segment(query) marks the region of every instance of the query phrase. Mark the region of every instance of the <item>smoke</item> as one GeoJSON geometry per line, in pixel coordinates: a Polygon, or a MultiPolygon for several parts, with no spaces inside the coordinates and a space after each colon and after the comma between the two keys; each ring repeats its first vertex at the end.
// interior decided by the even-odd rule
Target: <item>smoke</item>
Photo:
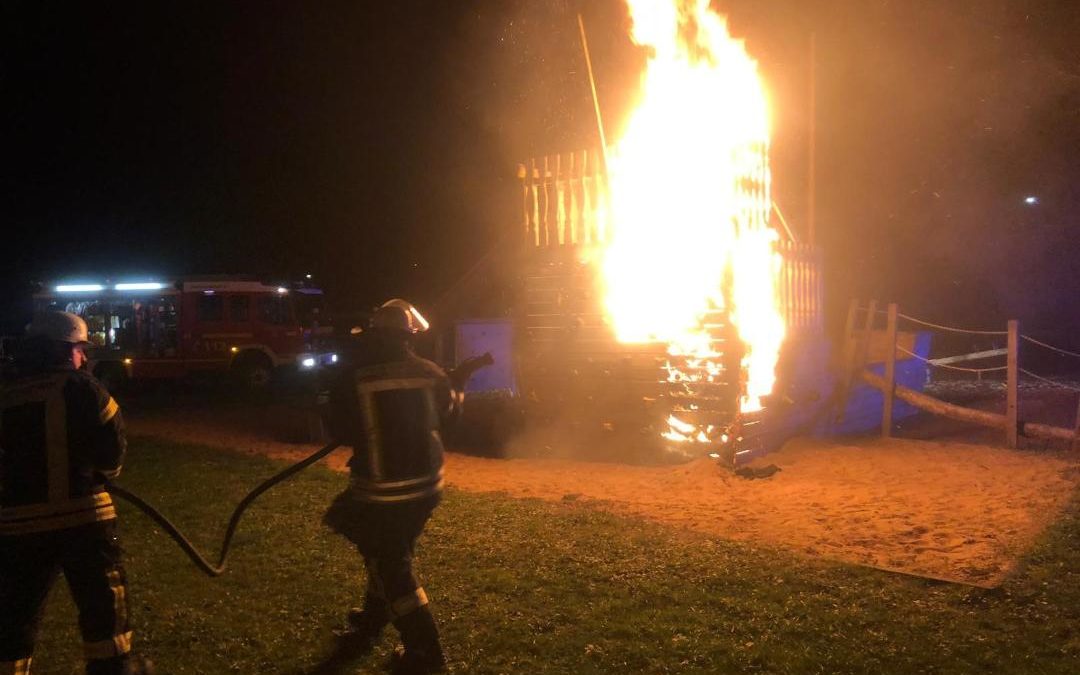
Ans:
{"type": "Polygon", "coordinates": [[[821,61],[820,123],[822,235],[832,265],[846,268],[840,292],[898,300],[932,315],[988,321],[1020,316],[1044,320],[1065,315],[1069,301],[1057,288],[1076,284],[1063,251],[1077,252],[1076,241],[1067,234],[1075,225],[1076,194],[1070,190],[1080,167],[1069,149],[1077,146],[1078,75],[1063,48],[1069,25],[1077,26],[1076,14],[1041,2],[868,3],[856,12],[850,3],[833,3],[821,61]],[[1029,194],[1038,197],[1037,206],[1023,201],[1029,194]]]}

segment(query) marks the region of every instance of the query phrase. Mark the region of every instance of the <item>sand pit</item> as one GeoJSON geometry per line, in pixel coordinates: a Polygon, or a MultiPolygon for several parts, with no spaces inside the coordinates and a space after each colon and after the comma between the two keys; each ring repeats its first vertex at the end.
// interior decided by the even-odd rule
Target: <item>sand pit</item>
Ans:
{"type": "MultiPolygon", "coordinates": [[[[865,440],[841,442],[801,439],[758,461],[782,469],[768,479],[746,481],[704,459],[680,466],[649,467],[539,459],[489,459],[449,453],[446,465],[447,481],[458,489],[583,504],[727,539],[753,541],[792,549],[806,555],[983,586],[997,586],[1074,494],[1080,481],[1080,463],[1076,455],[1013,451],[988,446],[918,440],[865,440]]],[[[281,424],[252,423],[250,413],[193,411],[182,414],[146,413],[130,417],[131,432],[294,460],[316,449],[316,445],[282,442],[281,424]]],[[[344,470],[349,450],[338,450],[325,461],[335,470],[344,470]]]]}

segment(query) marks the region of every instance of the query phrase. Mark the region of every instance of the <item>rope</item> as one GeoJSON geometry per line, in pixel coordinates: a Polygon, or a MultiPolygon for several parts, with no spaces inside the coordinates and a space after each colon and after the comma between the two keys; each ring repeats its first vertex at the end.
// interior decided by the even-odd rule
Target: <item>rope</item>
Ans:
{"type": "Polygon", "coordinates": [[[1080,388],[1060,382],[1041,376],[1020,367],[1019,371],[1035,379],[1060,387],[1074,391],[1080,392],[1080,388]]]}
{"type": "Polygon", "coordinates": [[[1026,335],[1020,335],[1021,338],[1039,346],[1043,347],[1062,354],[1075,357],[1080,358],[1080,353],[1073,352],[1059,348],[1032,338],[1026,335]]]}
{"type": "Polygon", "coordinates": [[[963,329],[931,323],[910,316],[899,312],[898,316],[907,320],[929,327],[952,332],[983,335],[1007,335],[1008,331],[987,331],[963,329]]]}
{"type": "Polygon", "coordinates": [[[928,359],[897,345],[898,350],[923,362],[935,368],[947,369],[964,372],[981,373],[1003,371],[1007,369],[1007,366],[984,368],[968,368],[955,366],[944,364],[937,364],[933,363],[928,359]]]}

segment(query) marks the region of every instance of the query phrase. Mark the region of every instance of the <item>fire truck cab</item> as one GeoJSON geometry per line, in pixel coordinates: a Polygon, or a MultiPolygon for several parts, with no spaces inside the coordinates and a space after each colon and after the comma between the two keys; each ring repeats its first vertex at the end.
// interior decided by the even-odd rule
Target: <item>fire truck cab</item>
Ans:
{"type": "Polygon", "coordinates": [[[89,367],[105,384],[115,386],[126,380],[179,378],[198,373],[232,374],[242,385],[253,389],[268,386],[276,370],[289,368],[304,371],[335,360],[336,356],[321,349],[323,340],[332,330],[325,320],[322,290],[308,284],[270,284],[247,276],[219,276],[215,277],[186,277],[168,281],[154,281],[52,284],[34,295],[34,311],[59,310],[76,313],[87,321],[90,336],[89,367]]]}

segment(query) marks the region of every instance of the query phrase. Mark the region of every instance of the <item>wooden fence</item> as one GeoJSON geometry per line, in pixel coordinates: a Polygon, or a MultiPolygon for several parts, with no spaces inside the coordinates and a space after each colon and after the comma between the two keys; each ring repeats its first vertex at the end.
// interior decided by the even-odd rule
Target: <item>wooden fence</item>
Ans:
{"type": "MultiPolygon", "coordinates": [[[[1005,331],[975,331],[933,324],[901,314],[897,304],[889,304],[885,311],[878,310],[876,301],[871,300],[866,308],[860,307],[857,300],[851,300],[845,330],[840,403],[846,401],[853,379],[857,377],[884,393],[881,429],[882,437],[891,437],[893,430],[893,410],[897,398],[931,414],[998,429],[1004,432],[1006,447],[1017,448],[1021,436],[1071,442],[1074,449],[1080,448],[1080,407],[1074,430],[1019,419],[1019,343],[1021,338],[1018,320],[1008,320],[1005,331]],[[1003,370],[1006,375],[1006,404],[1004,414],[964,407],[940,400],[896,383],[896,363],[899,358],[921,358],[897,345],[898,321],[901,317],[924,326],[953,332],[1001,336],[1006,338],[1006,366],[983,369],[960,369],[974,372],[1003,370]],[[879,375],[866,369],[869,343],[879,314],[885,315],[884,375],[879,375]],[[859,313],[863,313],[860,328],[859,313]]],[[[928,364],[949,367],[949,363],[957,359],[924,359],[928,364]]],[[[997,349],[983,353],[992,356],[1001,354],[997,349]]]]}

